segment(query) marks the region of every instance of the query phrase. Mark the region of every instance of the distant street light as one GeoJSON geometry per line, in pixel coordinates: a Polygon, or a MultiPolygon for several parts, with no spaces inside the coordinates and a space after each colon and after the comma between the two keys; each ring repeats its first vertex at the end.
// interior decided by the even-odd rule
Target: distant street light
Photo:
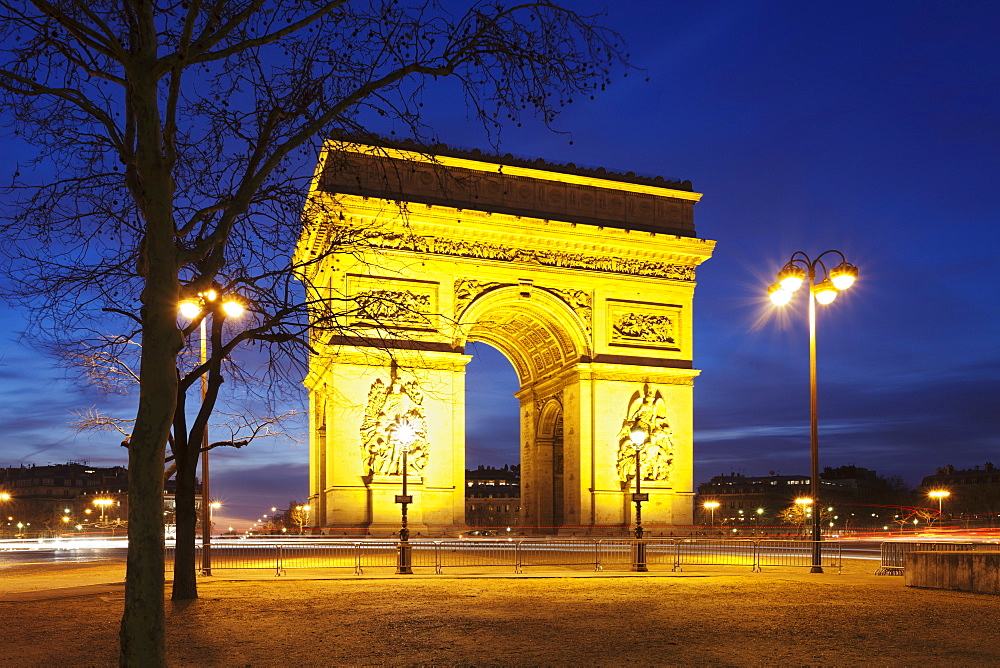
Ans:
{"type": "MultiPolygon", "coordinates": [[[[810,450],[811,460],[810,493],[818,508],[820,500],[816,360],[816,316],[815,303],[830,304],[841,290],[845,290],[853,285],[858,275],[858,268],[847,262],[841,251],[829,250],[822,253],[813,260],[800,251],[794,253],[778,274],[777,281],[768,290],[772,302],[779,306],[787,304],[796,290],[808,279],[809,296],[808,302],[810,394],[810,450]],[[821,259],[828,255],[834,255],[840,258],[840,263],[829,271],[821,259]],[[820,282],[816,283],[816,267],[822,268],[824,276],[820,282]]],[[[822,573],[820,513],[817,509],[812,518],[813,563],[810,572],[822,573]]]]}
{"type": "Polygon", "coordinates": [[[950,492],[946,490],[933,490],[928,493],[929,498],[937,498],[939,505],[939,520],[942,516],[943,507],[942,503],[944,498],[950,496],[950,492]]]}
{"type": "Polygon", "coordinates": [[[395,424],[393,435],[399,445],[402,455],[402,494],[395,497],[395,502],[401,504],[401,528],[399,534],[400,543],[398,549],[397,574],[412,574],[411,549],[409,542],[408,515],[408,505],[414,500],[407,492],[407,484],[408,464],[407,457],[410,446],[417,436],[416,431],[409,421],[401,417],[395,424]]]}
{"type": "Polygon", "coordinates": [[[716,509],[720,507],[720,503],[716,501],[708,501],[703,503],[703,508],[710,510],[711,515],[711,519],[710,526],[714,528],[714,513],[716,509]]]}
{"type": "Polygon", "coordinates": [[[641,516],[641,502],[648,500],[648,494],[641,493],[641,465],[640,458],[642,449],[648,438],[648,434],[640,425],[639,418],[636,418],[635,422],[630,431],[630,438],[635,449],[636,472],[635,477],[635,492],[631,495],[635,505],[635,533],[636,543],[632,568],[631,570],[637,572],[648,572],[646,557],[646,546],[643,540],[643,530],[641,516]]]}
{"type": "Polygon", "coordinates": [[[211,534],[214,526],[214,511],[220,509],[222,505],[220,501],[214,501],[209,504],[209,514],[208,533],[211,534]]]}
{"type": "Polygon", "coordinates": [[[93,500],[93,504],[100,508],[101,515],[100,519],[103,524],[105,521],[105,510],[108,505],[111,505],[115,502],[111,499],[102,498],[93,500]]]}
{"type": "Polygon", "coordinates": [[[303,535],[303,527],[309,524],[309,511],[311,510],[311,506],[307,504],[295,506],[295,520],[299,527],[299,535],[303,535]]]}
{"type": "Polygon", "coordinates": [[[813,503],[813,499],[806,497],[800,497],[795,499],[795,502],[799,507],[803,515],[803,525],[804,527],[813,515],[811,508],[813,503]]]}
{"type": "MultiPolygon", "coordinates": [[[[233,300],[219,302],[219,293],[211,289],[198,295],[198,300],[190,300],[180,303],[180,312],[186,318],[192,320],[202,315],[199,325],[200,341],[200,363],[203,367],[207,362],[207,341],[206,324],[209,314],[218,315],[220,309],[225,317],[239,318],[245,310],[240,302],[233,300]]],[[[210,496],[209,478],[208,427],[206,423],[202,437],[202,455],[201,459],[202,473],[202,503],[201,511],[203,528],[202,533],[203,550],[202,555],[202,575],[211,576],[211,509],[208,500],[210,496]]],[[[204,405],[207,392],[207,372],[201,374],[201,400],[204,405]]]]}

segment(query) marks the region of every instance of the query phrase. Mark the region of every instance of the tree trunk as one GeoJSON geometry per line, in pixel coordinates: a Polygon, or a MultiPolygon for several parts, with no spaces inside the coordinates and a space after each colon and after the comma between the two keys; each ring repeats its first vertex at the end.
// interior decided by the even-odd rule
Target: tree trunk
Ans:
{"type": "Polygon", "coordinates": [[[177,280],[175,275],[148,281],[143,312],[144,323],[139,404],[135,426],[129,445],[129,541],[127,563],[124,612],[120,630],[120,666],[151,668],[165,665],[164,610],[164,534],[163,511],[164,465],[167,438],[174,412],[177,382],[175,357],[181,345],[176,323],[177,280]]]}
{"type": "Polygon", "coordinates": [[[133,111],[139,118],[137,125],[145,130],[137,139],[136,164],[129,168],[128,183],[144,214],[146,234],[138,257],[139,271],[145,281],[141,298],[142,344],[137,418],[129,446],[129,536],[124,609],[120,631],[120,666],[135,668],[157,668],[166,665],[164,615],[164,532],[163,509],[164,470],[166,446],[175,414],[178,388],[177,356],[184,342],[176,320],[180,290],[178,259],[174,239],[172,175],[160,152],[161,142],[155,82],[133,79],[133,111]]]}
{"type": "Polygon", "coordinates": [[[197,514],[195,508],[195,490],[196,470],[198,451],[189,444],[175,451],[177,465],[176,474],[176,528],[175,559],[173,577],[172,600],[186,600],[198,598],[197,590],[196,538],[197,514]]]}

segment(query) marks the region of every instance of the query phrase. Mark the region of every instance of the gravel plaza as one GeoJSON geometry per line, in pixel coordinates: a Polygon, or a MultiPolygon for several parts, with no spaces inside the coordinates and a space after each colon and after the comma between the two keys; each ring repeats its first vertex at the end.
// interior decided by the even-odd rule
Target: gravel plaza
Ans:
{"type": "MultiPolygon", "coordinates": [[[[456,575],[333,575],[319,571],[300,571],[288,576],[230,570],[200,580],[200,600],[167,603],[168,661],[173,666],[360,666],[731,665],[884,665],[998,665],[1000,610],[996,596],[904,587],[902,577],[874,576],[877,561],[845,560],[843,571],[812,574],[803,569],[773,568],[755,574],[744,568],[724,567],[643,573],[576,571],[456,575]]],[[[107,564],[26,564],[3,568],[0,589],[0,615],[6,634],[0,666],[117,666],[117,632],[123,604],[124,564],[107,564]]]]}

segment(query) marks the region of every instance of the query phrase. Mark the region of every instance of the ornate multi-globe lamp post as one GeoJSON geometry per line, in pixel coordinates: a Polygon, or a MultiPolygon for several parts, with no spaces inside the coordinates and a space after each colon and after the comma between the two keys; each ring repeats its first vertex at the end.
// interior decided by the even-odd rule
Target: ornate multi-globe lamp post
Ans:
{"type": "MultiPolygon", "coordinates": [[[[796,252],[778,273],[777,282],[770,287],[768,292],[773,304],[781,306],[787,304],[795,291],[807,281],[809,290],[808,305],[809,337],[810,402],[810,449],[811,459],[810,492],[815,509],[820,508],[816,363],[816,303],[830,304],[839,292],[852,286],[858,276],[858,268],[848,262],[839,250],[827,250],[812,260],[800,250],[796,252]],[[829,270],[822,259],[828,256],[838,257],[841,262],[829,270]],[[822,278],[817,282],[817,269],[822,270],[822,278]]],[[[820,514],[817,509],[812,515],[812,549],[813,555],[811,573],[822,573],[820,514]]]]}
{"type": "Polygon", "coordinates": [[[646,546],[643,540],[643,531],[641,515],[641,503],[648,500],[648,494],[641,493],[641,470],[640,455],[649,435],[640,425],[638,418],[630,431],[630,438],[635,449],[636,472],[635,477],[635,492],[631,495],[635,505],[635,536],[636,540],[633,563],[631,570],[637,572],[647,572],[646,551],[646,546]]]}
{"type": "Polygon", "coordinates": [[[409,544],[408,513],[408,505],[413,501],[412,496],[407,494],[407,483],[408,463],[407,458],[410,446],[417,436],[416,430],[407,420],[399,420],[396,425],[393,434],[399,445],[402,455],[402,494],[395,497],[395,502],[401,504],[401,528],[399,534],[399,542],[397,566],[396,574],[412,574],[411,546],[409,544]]]}
{"type": "MultiPolygon", "coordinates": [[[[210,290],[199,294],[197,300],[188,300],[180,303],[180,313],[190,321],[202,315],[199,325],[200,341],[200,366],[207,364],[207,341],[206,322],[210,313],[217,316],[220,310],[224,317],[239,317],[244,313],[244,306],[239,302],[231,299],[219,301],[220,294],[215,290],[210,290]]],[[[201,448],[202,485],[201,519],[203,528],[202,533],[202,575],[211,576],[211,508],[209,490],[209,452],[208,427],[207,423],[203,432],[201,448]]],[[[201,375],[201,400],[204,404],[207,392],[207,371],[201,375]]]]}

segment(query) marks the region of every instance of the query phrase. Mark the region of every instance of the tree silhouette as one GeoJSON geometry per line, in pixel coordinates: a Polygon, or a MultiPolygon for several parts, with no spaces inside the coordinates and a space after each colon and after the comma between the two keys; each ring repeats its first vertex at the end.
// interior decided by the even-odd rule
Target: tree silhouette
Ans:
{"type": "Polygon", "coordinates": [[[121,665],[164,665],[163,544],[162,500],[164,459],[169,435],[186,434],[187,445],[175,451],[179,475],[190,476],[222,380],[223,360],[241,344],[255,342],[273,356],[309,344],[313,292],[294,283],[305,272],[291,260],[310,174],[301,162],[314,160],[320,141],[338,131],[366,137],[398,130],[424,142],[433,136],[423,117],[430,81],[448,77],[457,83],[470,116],[482,124],[493,142],[503,123],[518,123],[533,115],[549,126],[562,106],[603,89],[625,57],[617,35],[600,27],[598,17],[582,16],[545,0],[516,4],[476,2],[454,14],[437,1],[366,0],[191,0],[160,4],[145,1],[27,0],[0,2],[0,23],[5,35],[0,80],[9,128],[39,154],[15,173],[1,235],[9,271],[19,278],[6,297],[28,309],[37,336],[90,348],[142,342],[137,354],[138,406],[127,445],[129,461],[129,547],[120,657],[121,665]],[[177,304],[214,290],[242,296],[249,311],[246,322],[228,338],[225,317],[212,318],[213,357],[184,372],[178,356],[198,322],[179,322],[177,304]],[[203,373],[209,377],[206,399],[188,426],[182,404],[187,388],[203,373]]]}

